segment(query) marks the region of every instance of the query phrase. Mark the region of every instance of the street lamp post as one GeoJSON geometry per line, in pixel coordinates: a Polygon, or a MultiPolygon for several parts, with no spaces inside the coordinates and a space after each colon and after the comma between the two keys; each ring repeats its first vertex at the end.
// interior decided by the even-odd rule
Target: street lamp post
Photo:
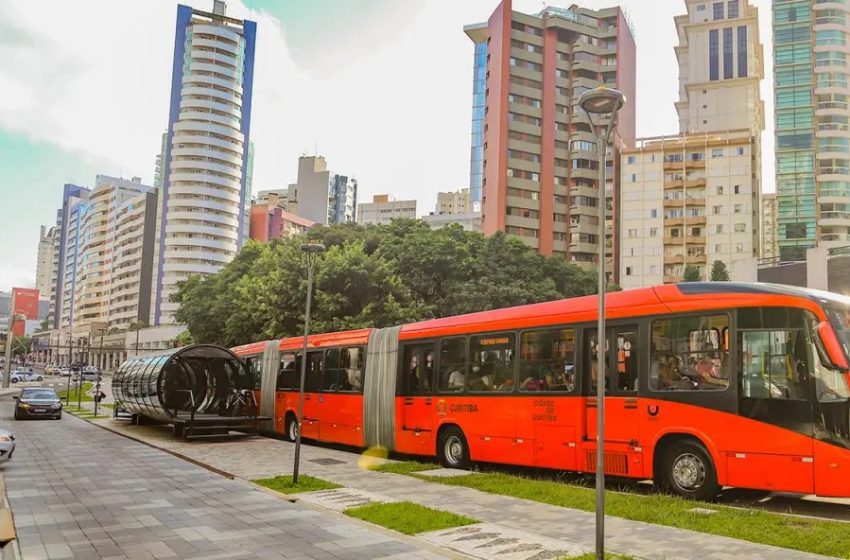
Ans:
{"type": "Polygon", "coordinates": [[[14,341],[14,325],[16,321],[26,320],[26,315],[19,313],[11,313],[9,320],[9,325],[7,333],[4,360],[4,373],[2,381],[3,388],[9,388],[11,376],[11,364],[12,348],[14,341]]]}
{"type": "Polygon", "coordinates": [[[604,560],[604,509],[605,505],[604,444],[604,404],[606,370],[605,353],[607,349],[607,338],[605,316],[605,296],[607,285],[605,270],[605,225],[607,204],[606,199],[606,156],[608,144],[617,113],[625,104],[625,97],[620,91],[602,86],[583,92],[578,101],[579,105],[585,113],[597,137],[597,151],[599,159],[598,214],[598,313],[597,336],[597,434],[596,459],[596,560],[604,560]],[[605,125],[604,133],[595,129],[598,125],[605,125]],[[591,115],[599,115],[599,122],[595,124],[591,115]],[[603,120],[607,116],[607,125],[603,120]]]}
{"type": "Polygon", "coordinates": [[[304,334],[300,376],[297,423],[293,472],[293,485],[297,484],[299,471],[304,396],[307,362],[308,339],[310,327],[310,318],[312,298],[313,271],[319,255],[325,251],[325,246],[317,243],[303,243],[299,248],[306,253],[308,277],[306,302],[304,334]]]}

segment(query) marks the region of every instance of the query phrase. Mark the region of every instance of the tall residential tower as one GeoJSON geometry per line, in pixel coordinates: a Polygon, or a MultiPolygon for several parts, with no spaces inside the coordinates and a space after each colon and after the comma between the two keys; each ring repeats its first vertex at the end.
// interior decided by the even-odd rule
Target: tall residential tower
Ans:
{"type": "Polygon", "coordinates": [[[848,114],[850,91],[847,62],[850,27],[850,6],[843,1],[773,0],[774,63],[774,87],[776,131],[777,234],[780,260],[806,260],[806,249],[820,245],[830,247],[850,244],[850,144],[848,114]]]}
{"type": "MultiPolygon", "coordinates": [[[[602,198],[612,210],[618,202],[619,172],[618,153],[624,141],[635,137],[635,45],[632,32],[620,8],[592,10],[574,6],[569,9],[547,7],[538,14],[529,15],[513,11],[511,0],[503,0],[486,23],[465,26],[464,30],[475,44],[470,192],[475,210],[480,172],[482,228],[486,236],[501,230],[515,236],[544,255],[554,255],[594,268],[599,240],[597,206],[602,198]],[[610,183],[600,197],[596,137],[588,119],[576,103],[581,93],[605,83],[624,92],[629,102],[618,116],[608,162],[610,183]]],[[[617,260],[615,221],[611,212],[607,221],[608,261],[617,260]]],[[[617,271],[610,262],[607,270],[617,271]]]]}
{"type": "Polygon", "coordinates": [[[635,147],[623,150],[620,215],[621,234],[620,284],[626,288],[681,281],[686,267],[695,267],[704,278],[715,261],[721,261],[731,270],[733,262],[762,257],[760,227],[761,167],[761,134],[764,128],[764,110],[759,88],[763,75],[763,55],[758,32],[758,11],[746,0],[686,0],[686,13],[674,18],[679,40],[675,50],[679,65],[679,101],[675,104],[679,117],[679,135],[637,139],[635,147]]]}
{"type": "Polygon", "coordinates": [[[248,188],[249,144],[256,24],[228,17],[224,1],[214,0],[212,13],[178,5],[170,108],[164,159],[161,163],[162,182],[161,209],[158,229],[157,268],[154,281],[156,294],[152,319],[155,324],[172,323],[176,305],[169,301],[179,282],[194,274],[216,273],[234,258],[248,234],[247,209],[250,199],[248,188]]]}

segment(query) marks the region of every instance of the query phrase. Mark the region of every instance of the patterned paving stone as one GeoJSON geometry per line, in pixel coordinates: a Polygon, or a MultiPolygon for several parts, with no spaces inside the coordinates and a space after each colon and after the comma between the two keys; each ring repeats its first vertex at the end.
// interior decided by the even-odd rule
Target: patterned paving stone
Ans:
{"type": "MultiPolygon", "coordinates": [[[[20,549],[25,560],[62,558],[171,559],[298,558],[305,560],[353,558],[362,559],[388,558],[402,560],[453,558],[456,554],[441,554],[436,547],[393,535],[339,515],[284,500],[238,479],[231,480],[168,454],[68,416],[59,421],[13,422],[11,402],[0,403],[0,426],[12,428],[16,432],[18,444],[14,459],[4,467],[6,489],[17,526],[20,549]]],[[[240,446],[228,446],[231,453],[251,452],[240,446]]]]}

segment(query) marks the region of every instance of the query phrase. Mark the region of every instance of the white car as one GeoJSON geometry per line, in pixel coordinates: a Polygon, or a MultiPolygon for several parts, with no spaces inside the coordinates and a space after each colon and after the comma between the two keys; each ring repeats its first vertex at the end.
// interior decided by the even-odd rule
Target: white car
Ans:
{"type": "Polygon", "coordinates": [[[10,379],[11,383],[41,381],[44,379],[43,375],[31,372],[19,370],[12,372],[10,379]]]}
{"type": "Polygon", "coordinates": [[[0,428],[0,463],[5,463],[11,459],[15,448],[15,436],[10,432],[0,428]]]}

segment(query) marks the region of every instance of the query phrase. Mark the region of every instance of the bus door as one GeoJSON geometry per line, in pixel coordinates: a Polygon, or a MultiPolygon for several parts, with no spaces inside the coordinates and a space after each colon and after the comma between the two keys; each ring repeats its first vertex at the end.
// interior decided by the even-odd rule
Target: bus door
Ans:
{"type": "Polygon", "coordinates": [[[739,384],[739,410],[741,415],[760,422],[747,430],[737,433],[731,450],[727,454],[728,485],[770,490],[774,489],[802,493],[814,493],[814,467],[818,460],[814,456],[812,423],[813,417],[812,409],[815,387],[811,378],[817,355],[808,348],[802,315],[799,310],[780,308],[762,308],[760,326],[753,311],[739,312],[738,333],[740,379],[739,384]],[[777,431],[770,426],[784,428],[783,432],[777,431]]]}
{"type": "Polygon", "coordinates": [[[405,345],[403,349],[401,371],[402,378],[401,415],[401,427],[397,444],[400,451],[431,454],[435,448],[433,428],[435,420],[435,405],[433,395],[436,346],[433,342],[405,345]]]}
{"type": "MultiPolygon", "coordinates": [[[[324,351],[309,351],[308,356],[304,394],[304,402],[302,424],[302,437],[316,440],[320,439],[320,418],[324,397],[321,392],[324,351]]],[[[301,369],[301,353],[296,356],[296,376],[300,381],[301,369]]]]}
{"type": "MultiPolygon", "coordinates": [[[[605,427],[604,438],[606,442],[628,443],[632,445],[638,445],[639,431],[639,414],[637,394],[638,370],[640,357],[638,329],[637,325],[622,325],[607,329],[607,349],[605,353],[605,427]]],[[[597,386],[596,381],[598,369],[597,353],[598,339],[595,329],[588,329],[584,338],[584,384],[586,388],[585,427],[585,438],[593,441],[597,436],[597,386]]]]}

